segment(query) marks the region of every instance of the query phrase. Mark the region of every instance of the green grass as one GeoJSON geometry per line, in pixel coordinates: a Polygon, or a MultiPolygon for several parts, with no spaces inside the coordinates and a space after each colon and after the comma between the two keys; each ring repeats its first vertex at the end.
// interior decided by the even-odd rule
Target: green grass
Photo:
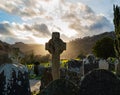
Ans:
{"type": "Polygon", "coordinates": [[[66,64],[66,69],[68,67],[66,63],[69,61],[65,59],[63,60],[61,60],[61,64],[60,67],[63,68],[65,67],[66,64]]]}
{"type": "MultiPolygon", "coordinates": [[[[60,65],[61,63],[60,67],[63,68],[68,61],[69,60],[63,59],[65,60],[61,60],[60,65]]],[[[41,63],[40,65],[46,67],[52,66],[51,65],[51,63],[49,62],[45,63],[41,63]]]]}
{"type": "Polygon", "coordinates": [[[40,65],[45,67],[49,67],[50,65],[50,63],[48,62],[46,63],[41,63],[40,65]]]}
{"type": "Polygon", "coordinates": [[[41,76],[36,76],[34,73],[33,75],[29,75],[29,79],[32,79],[41,80],[41,76]]]}

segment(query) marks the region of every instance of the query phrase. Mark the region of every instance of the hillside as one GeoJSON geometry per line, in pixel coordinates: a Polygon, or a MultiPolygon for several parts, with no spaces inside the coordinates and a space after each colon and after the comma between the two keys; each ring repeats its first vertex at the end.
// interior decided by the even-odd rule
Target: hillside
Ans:
{"type": "Polygon", "coordinates": [[[91,37],[87,36],[89,37],[85,37],[81,39],[82,38],[79,38],[69,42],[67,45],[67,49],[63,54],[62,56],[66,58],[76,58],[79,54],[83,54],[86,55],[90,53],[92,53],[92,47],[95,45],[96,41],[104,37],[109,37],[114,38],[115,37],[114,32],[107,32],[97,35],[95,35],[91,37]]]}
{"type": "Polygon", "coordinates": [[[6,54],[10,51],[11,47],[11,45],[5,42],[0,41],[0,55],[6,54]]]}
{"type": "MultiPolygon", "coordinates": [[[[98,40],[104,37],[109,37],[114,38],[114,32],[107,32],[97,35],[95,35],[91,37],[87,36],[89,37],[85,37],[81,39],[82,38],[78,38],[67,43],[67,50],[62,53],[61,58],[65,58],[69,59],[72,58],[76,58],[79,54],[83,54],[86,55],[90,53],[92,53],[92,48],[96,42],[98,40]]],[[[21,42],[16,42],[15,44],[11,45],[4,42],[0,41],[0,53],[1,55],[5,53],[8,53],[8,50],[9,52],[11,47],[15,47],[20,48],[20,50],[26,54],[32,53],[32,52],[36,55],[45,55],[49,53],[45,50],[45,46],[41,44],[25,44],[21,42]]]]}
{"type": "Polygon", "coordinates": [[[49,52],[45,51],[45,46],[41,44],[25,44],[21,42],[17,42],[11,46],[15,47],[20,48],[21,51],[27,54],[29,54],[33,52],[35,55],[44,55],[48,53],[49,52]]]}

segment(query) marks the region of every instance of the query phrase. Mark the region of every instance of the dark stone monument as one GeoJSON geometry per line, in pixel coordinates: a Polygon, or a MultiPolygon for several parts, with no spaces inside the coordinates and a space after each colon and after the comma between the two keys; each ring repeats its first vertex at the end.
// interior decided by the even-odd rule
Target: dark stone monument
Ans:
{"type": "Polygon", "coordinates": [[[48,84],[52,81],[53,81],[51,70],[50,66],[49,68],[45,68],[45,70],[41,78],[41,82],[40,91],[41,91],[48,86],[48,84]]]}
{"type": "Polygon", "coordinates": [[[12,61],[12,63],[5,63],[1,65],[0,66],[0,95],[31,95],[30,88],[29,80],[28,75],[28,71],[27,69],[24,65],[20,64],[21,58],[22,60],[23,54],[21,52],[20,53],[18,48],[13,48],[13,49],[9,55],[9,58],[7,57],[6,59],[11,59],[12,61]]]}
{"type": "Polygon", "coordinates": [[[109,63],[109,71],[115,71],[115,64],[111,63],[109,63]]]}
{"type": "Polygon", "coordinates": [[[81,61],[73,60],[73,59],[67,62],[68,66],[68,69],[73,68],[80,68],[82,66],[82,62],[81,61]]]}
{"type": "Polygon", "coordinates": [[[65,79],[67,73],[67,69],[65,68],[60,68],[60,78],[65,79]]]}
{"type": "Polygon", "coordinates": [[[24,65],[18,64],[4,64],[0,66],[0,95],[31,95],[30,90],[30,88],[28,76],[28,72],[26,68],[27,67],[22,66],[24,65]]]}
{"type": "Polygon", "coordinates": [[[37,77],[39,74],[39,67],[40,63],[39,62],[35,62],[34,65],[34,72],[36,75],[37,77]]]}
{"type": "Polygon", "coordinates": [[[52,35],[52,39],[50,39],[48,43],[46,43],[45,49],[49,51],[52,55],[52,72],[53,80],[59,79],[60,77],[60,55],[65,49],[66,51],[66,43],[63,42],[60,38],[60,34],[57,32],[53,32],[52,35]]]}
{"type": "Polygon", "coordinates": [[[109,65],[109,71],[115,71],[116,63],[116,59],[111,57],[110,56],[107,60],[107,61],[109,65]]]}
{"type": "Polygon", "coordinates": [[[81,83],[80,88],[79,95],[120,95],[120,81],[114,74],[109,71],[101,69],[97,70],[94,70],[85,76],[81,83]]]}
{"type": "Polygon", "coordinates": [[[80,84],[80,80],[83,75],[83,66],[82,61],[74,60],[73,59],[67,62],[68,66],[68,68],[67,73],[65,78],[74,83],[78,85],[80,84]]]}
{"type": "Polygon", "coordinates": [[[84,64],[84,75],[85,75],[91,71],[97,69],[98,67],[98,63],[94,63],[96,64],[84,64]]]}
{"type": "Polygon", "coordinates": [[[78,91],[79,89],[76,85],[69,81],[64,79],[60,79],[56,80],[49,84],[48,87],[41,92],[40,95],[78,95],[78,91]]]}
{"type": "Polygon", "coordinates": [[[73,71],[68,70],[67,73],[66,77],[64,78],[66,79],[77,85],[80,85],[81,77],[82,76],[78,73],[73,71]]]}
{"type": "Polygon", "coordinates": [[[87,57],[87,61],[88,60],[90,64],[94,64],[96,60],[94,55],[93,54],[89,54],[87,57]]]}
{"type": "Polygon", "coordinates": [[[83,60],[84,70],[84,75],[88,73],[88,72],[93,70],[99,68],[99,66],[98,62],[93,54],[89,54],[86,59],[83,60]]]}

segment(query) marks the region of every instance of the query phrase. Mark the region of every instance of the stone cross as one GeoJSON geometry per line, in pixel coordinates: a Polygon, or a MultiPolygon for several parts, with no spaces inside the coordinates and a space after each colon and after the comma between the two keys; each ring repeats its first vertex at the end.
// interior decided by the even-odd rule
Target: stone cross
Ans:
{"type": "Polygon", "coordinates": [[[66,51],[66,43],[63,42],[60,38],[60,34],[57,32],[53,32],[52,35],[52,39],[50,39],[48,43],[45,44],[45,49],[49,51],[52,55],[52,72],[53,80],[59,79],[60,77],[60,69],[59,71],[60,67],[60,55],[65,49],[66,51]]]}

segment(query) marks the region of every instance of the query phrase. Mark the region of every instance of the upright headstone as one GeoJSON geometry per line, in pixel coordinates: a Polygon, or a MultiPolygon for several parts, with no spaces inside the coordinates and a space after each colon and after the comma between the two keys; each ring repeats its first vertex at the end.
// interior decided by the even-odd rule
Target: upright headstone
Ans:
{"type": "Polygon", "coordinates": [[[120,95],[120,80],[111,72],[107,70],[101,69],[97,69],[99,70],[94,70],[85,76],[81,82],[79,94],[77,95],[120,95]]]}
{"type": "Polygon", "coordinates": [[[0,67],[0,95],[31,95],[30,92],[30,88],[28,76],[28,71],[25,66],[24,66],[20,64],[2,64],[0,67]]]}
{"type": "Polygon", "coordinates": [[[84,75],[91,71],[95,69],[98,69],[99,65],[98,67],[98,63],[94,57],[94,56],[91,55],[89,56],[85,59],[83,59],[83,69],[84,67],[83,75],[84,75]]]}
{"type": "Polygon", "coordinates": [[[60,79],[56,80],[50,83],[47,88],[42,91],[39,95],[78,95],[78,91],[79,91],[78,87],[73,83],[65,79],[60,79]]]}
{"type": "Polygon", "coordinates": [[[68,69],[66,75],[66,79],[67,79],[78,85],[79,85],[81,77],[83,76],[83,70],[82,61],[75,60],[71,59],[73,60],[68,61],[67,65],[68,63],[68,69]]]}
{"type": "Polygon", "coordinates": [[[117,66],[119,62],[117,58],[114,63],[115,65],[115,71],[117,71],[117,66]]]}
{"type": "Polygon", "coordinates": [[[47,44],[46,42],[45,49],[48,50],[52,55],[52,72],[53,80],[59,79],[60,77],[60,69],[59,71],[60,67],[60,55],[65,49],[66,51],[66,43],[63,42],[60,38],[60,34],[57,32],[53,32],[52,35],[52,40],[51,38],[47,44]]]}
{"type": "Polygon", "coordinates": [[[96,60],[94,55],[92,54],[90,54],[87,56],[88,64],[94,64],[96,60]]]}
{"type": "Polygon", "coordinates": [[[37,77],[39,74],[39,67],[40,63],[39,62],[35,62],[34,65],[34,72],[36,75],[37,77]]]}
{"type": "Polygon", "coordinates": [[[48,86],[48,84],[52,81],[53,81],[52,75],[51,72],[51,68],[45,68],[45,70],[42,76],[41,77],[41,82],[40,91],[41,91],[48,86]]]}
{"type": "Polygon", "coordinates": [[[18,52],[15,53],[13,50],[13,54],[12,52],[9,57],[12,59],[13,63],[5,63],[1,65],[0,66],[0,95],[31,95],[29,81],[28,75],[28,71],[26,67],[23,65],[19,63],[20,58],[21,58],[18,54],[18,52]]]}
{"type": "Polygon", "coordinates": [[[104,69],[108,70],[109,69],[109,65],[107,61],[106,60],[102,60],[102,58],[99,62],[99,69],[104,69]]]}

